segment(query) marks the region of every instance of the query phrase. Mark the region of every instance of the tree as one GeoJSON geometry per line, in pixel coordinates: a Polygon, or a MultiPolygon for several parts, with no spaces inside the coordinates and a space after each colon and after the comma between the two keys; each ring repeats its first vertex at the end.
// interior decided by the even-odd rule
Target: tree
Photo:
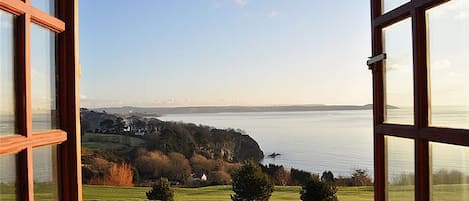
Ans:
{"type": "Polygon", "coordinates": [[[119,117],[115,120],[114,124],[114,128],[117,134],[118,133],[123,133],[125,125],[125,123],[123,119],[124,118],[119,117]]]}
{"type": "Polygon", "coordinates": [[[335,181],[333,173],[330,171],[324,171],[321,177],[321,181],[325,182],[334,183],[335,181]]]}
{"type": "Polygon", "coordinates": [[[263,165],[262,167],[263,171],[269,175],[273,182],[277,185],[287,185],[290,181],[290,173],[286,171],[282,165],[269,164],[267,165],[263,165]]]}
{"type": "Polygon", "coordinates": [[[300,199],[303,201],[336,201],[338,200],[336,194],[337,190],[334,184],[327,181],[323,181],[319,180],[319,178],[314,177],[308,181],[303,185],[302,184],[302,188],[300,192],[300,199]]]}
{"type": "Polygon", "coordinates": [[[139,176],[143,179],[158,178],[166,176],[168,171],[171,167],[171,163],[169,157],[162,153],[157,151],[150,152],[144,149],[138,149],[134,163],[140,174],[139,176]]]}
{"type": "Polygon", "coordinates": [[[152,188],[150,191],[146,192],[147,199],[151,200],[166,201],[174,201],[174,194],[171,188],[170,189],[170,184],[167,178],[160,178],[160,180],[152,186],[152,188]]]}
{"type": "Polygon", "coordinates": [[[239,170],[233,174],[232,188],[235,193],[230,197],[234,201],[268,201],[274,189],[274,185],[267,174],[263,173],[261,168],[258,164],[252,161],[249,161],[239,170]]]}
{"type": "Polygon", "coordinates": [[[168,171],[168,176],[171,180],[175,180],[180,182],[184,184],[190,176],[192,171],[189,161],[188,161],[183,154],[173,152],[168,155],[168,156],[170,160],[170,167],[168,171]]]}
{"type": "Polygon", "coordinates": [[[356,169],[354,173],[352,175],[352,185],[355,186],[370,186],[372,185],[372,181],[371,179],[368,175],[366,170],[360,169],[356,169]]]}
{"type": "Polygon", "coordinates": [[[231,183],[231,176],[227,173],[223,171],[211,171],[208,176],[209,180],[207,181],[211,184],[209,185],[226,185],[231,183]]]}
{"type": "Polygon", "coordinates": [[[105,129],[107,131],[113,128],[114,122],[114,121],[110,119],[106,119],[102,121],[101,120],[100,125],[101,129],[105,129]]]}
{"type": "Polygon", "coordinates": [[[292,183],[295,185],[302,185],[309,181],[312,177],[312,175],[311,173],[306,171],[300,170],[293,168],[291,168],[291,173],[290,171],[292,183]]]}

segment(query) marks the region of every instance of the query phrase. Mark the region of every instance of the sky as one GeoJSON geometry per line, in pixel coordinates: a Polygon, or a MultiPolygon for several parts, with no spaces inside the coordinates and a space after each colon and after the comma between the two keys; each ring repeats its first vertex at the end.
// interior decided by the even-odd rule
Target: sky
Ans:
{"type": "Polygon", "coordinates": [[[332,1],[314,0],[130,0],[81,0],[80,5],[80,48],[81,78],[81,107],[128,106],[192,106],[215,105],[283,105],[306,104],[368,104],[372,102],[371,73],[364,64],[371,53],[369,0],[336,0],[332,1]]]}

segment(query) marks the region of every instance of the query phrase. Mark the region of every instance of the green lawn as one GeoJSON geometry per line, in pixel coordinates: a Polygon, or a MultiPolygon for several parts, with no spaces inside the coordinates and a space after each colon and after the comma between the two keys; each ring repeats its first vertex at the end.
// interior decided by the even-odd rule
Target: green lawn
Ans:
{"type": "MultiPolygon", "coordinates": [[[[136,187],[134,188],[109,187],[101,186],[95,186],[85,185],[83,188],[83,199],[89,201],[96,200],[109,200],[122,201],[126,200],[130,201],[145,200],[145,192],[149,190],[149,188],[136,187]]],[[[230,201],[231,186],[214,186],[212,187],[196,188],[192,189],[186,188],[175,188],[175,201],[230,201]]],[[[338,195],[340,201],[373,201],[373,191],[372,187],[347,187],[345,188],[338,188],[338,195]]],[[[270,201],[299,201],[299,187],[276,187],[274,192],[270,201]]]]}
{"type": "Polygon", "coordinates": [[[134,147],[139,147],[145,144],[145,140],[135,137],[122,135],[112,134],[85,133],[82,137],[82,146],[92,150],[98,150],[102,149],[111,150],[121,150],[134,147]]]}
{"type": "MultiPolygon", "coordinates": [[[[85,201],[127,201],[146,200],[145,192],[150,189],[147,187],[139,187],[129,188],[101,186],[83,185],[83,197],[85,201]]],[[[184,188],[175,188],[175,201],[230,201],[231,186],[211,186],[213,187],[196,188],[192,189],[184,188]]],[[[466,201],[469,195],[469,184],[457,184],[455,185],[436,185],[432,186],[432,199],[438,201],[466,201]]],[[[373,191],[372,187],[342,187],[338,188],[338,201],[373,201],[373,191]]],[[[274,192],[270,201],[299,201],[299,187],[276,187],[274,192]]],[[[412,200],[413,194],[413,186],[400,186],[398,187],[391,187],[388,193],[390,200],[400,200],[398,201],[412,200]]],[[[46,185],[35,188],[36,199],[40,200],[50,200],[54,197],[50,185],[46,185]]],[[[14,187],[3,184],[0,187],[0,198],[7,200],[14,200],[14,187]]]]}

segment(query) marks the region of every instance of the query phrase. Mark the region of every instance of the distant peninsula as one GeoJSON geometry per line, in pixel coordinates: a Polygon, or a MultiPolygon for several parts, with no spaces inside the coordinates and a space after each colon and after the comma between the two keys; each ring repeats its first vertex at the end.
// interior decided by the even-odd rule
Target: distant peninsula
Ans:
{"type": "MultiPolygon", "coordinates": [[[[204,113],[230,113],[253,112],[290,112],[313,111],[326,111],[361,110],[373,110],[373,104],[361,105],[333,105],[313,104],[311,105],[298,105],[276,106],[202,106],[180,107],[132,107],[128,106],[122,107],[117,107],[95,108],[92,110],[99,111],[104,111],[108,113],[125,115],[131,113],[135,114],[139,114],[139,116],[159,116],[171,114],[181,114],[204,113]]],[[[388,109],[399,109],[394,106],[388,105],[388,109]]]]}

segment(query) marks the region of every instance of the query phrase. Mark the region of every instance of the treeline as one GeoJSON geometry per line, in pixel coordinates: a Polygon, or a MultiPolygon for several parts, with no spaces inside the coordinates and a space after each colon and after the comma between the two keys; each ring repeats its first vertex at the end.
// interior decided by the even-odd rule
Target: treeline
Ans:
{"type": "Polygon", "coordinates": [[[261,165],[262,171],[266,173],[270,178],[273,183],[278,186],[298,186],[303,184],[310,180],[311,177],[317,177],[329,181],[333,183],[337,186],[373,186],[372,178],[368,174],[366,170],[361,169],[357,169],[353,171],[351,175],[347,177],[343,176],[335,177],[331,171],[324,171],[321,178],[319,174],[293,168],[289,170],[285,169],[282,165],[269,164],[267,165],[261,165]]]}
{"type": "MultiPolygon", "coordinates": [[[[449,184],[465,184],[469,183],[469,175],[457,170],[440,169],[437,171],[432,173],[431,181],[432,185],[449,184]]],[[[390,184],[393,185],[413,185],[415,184],[414,180],[415,176],[413,173],[402,173],[391,178],[390,184]]]]}
{"type": "Polygon", "coordinates": [[[83,182],[86,184],[105,185],[124,186],[149,186],[155,181],[162,177],[168,178],[173,185],[179,185],[187,187],[197,187],[211,185],[226,185],[231,183],[231,174],[238,169],[242,165],[239,163],[231,163],[218,159],[216,160],[210,159],[198,154],[194,154],[191,158],[186,158],[182,153],[173,152],[166,154],[160,151],[149,151],[146,149],[142,148],[138,149],[130,161],[124,161],[117,157],[111,155],[101,154],[85,149],[86,155],[85,159],[87,165],[83,166],[83,182]],[[206,179],[203,179],[204,174],[206,179]]]}

